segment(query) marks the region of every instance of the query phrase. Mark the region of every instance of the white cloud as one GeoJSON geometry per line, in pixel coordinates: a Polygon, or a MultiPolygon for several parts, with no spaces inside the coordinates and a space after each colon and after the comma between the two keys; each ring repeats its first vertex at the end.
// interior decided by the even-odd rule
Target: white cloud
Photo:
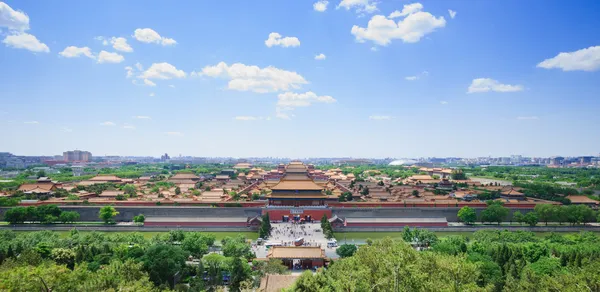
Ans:
{"type": "Polygon", "coordinates": [[[600,46],[592,46],[590,47],[571,52],[562,52],[553,58],[547,59],[537,64],[537,67],[547,69],[551,69],[558,68],[564,71],[574,71],[578,70],[587,71],[595,71],[600,69],[600,46]]]}
{"type": "Polygon", "coordinates": [[[133,48],[127,43],[127,39],[122,37],[113,37],[110,39],[110,43],[114,46],[112,47],[118,51],[127,52],[133,52],[133,48]]]}
{"type": "Polygon", "coordinates": [[[539,120],[539,117],[535,116],[521,116],[517,117],[517,120],[539,120]]]}
{"type": "Polygon", "coordinates": [[[82,47],[71,46],[67,47],[61,52],[58,54],[66,58],[73,58],[82,56],[82,55],[92,59],[95,59],[95,57],[92,53],[90,48],[88,47],[82,47]]]}
{"type": "Polygon", "coordinates": [[[171,87],[169,88],[175,88],[175,85],[171,85],[173,84],[167,86],[171,87]]]}
{"type": "Polygon", "coordinates": [[[492,91],[499,92],[511,92],[522,91],[524,88],[520,85],[515,85],[503,84],[495,80],[488,78],[476,78],[478,79],[473,79],[472,83],[468,89],[468,93],[479,93],[492,91]]]}
{"type": "Polygon", "coordinates": [[[315,103],[335,103],[336,101],[333,97],[329,96],[319,96],[311,91],[307,91],[309,92],[303,93],[286,92],[278,95],[278,101],[276,105],[276,117],[282,119],[291,119],[294,115],[289,113],[297,107],[306,107],[310,106],[315,103]]]}
{"type": "Polygon", "coordinates": [[[335,103],[336,101],[333,97],[329,96],[319,96],[314,93],[310,91],[309,92],[303,93],[286,92],[278,95],[277,107],[287,107],[291,108],[298,107],[304,107],[312,105],[314,103],[335,103]]]}
{"type": "MultiPolygon", "coordinates": [[[[396,23],[393,19],[380,15],[373,16],[365,28],[355,25],[352,27],[351,32],[355,37],[357,42],[364,42],[368,40],[372,41],[376,44],[384,46],[389,44],[393,39],[400,39],[404,42],[409,43],[413,43],[417,42],[426,35],[433,32],[437,29],[446,26],[446,21],[443,16],[437,18],[428,12],[420,11],[408,14],[405,18],[400,20],[396,23]]],[[[408,9],[407,13],[412,11],[408,9]]],[[[395,17],[397,15],[389,15],[395,17]]]]}
{"type": "Polygon", "coordinates": [[[102,126],[113,126],[117,125],[115,123],[110,121],[107,121],[99,124],[102,126]]]}
{"type": "Polygon", "coordinates": [[[377,52],[378,50],[378,48],[374,46],[369,49],[373,52],[377,52]]]}
{"type": "Polygon", "coordinates": [[[94,37],[95,40],[100,41],[101,41],[104,46],[110,45],[109,44],[109,40],[102,36],[98,36],[94,37]]]}
{"type": "Polygon", "coordinates": [[[11,8],[10,6],[3,2],[0,2],[0,27],[5,27],[9,29],[9,30],[24,31],[29,29],[29,17],[25,13],[21,11],[17,11],[11,8]]]}
{"type": "Polygon", "coordinates": [[[419,3],[411,3],[413,4],[408,4],[403,6],[403,10],[401,11],[397,10],[393,12],[387,17],[391,19],[399,17],[404,17],[409,15],[420,11],[423,9],[423,5],[419,3]]]}
{"type": "Polygon", "coordinates": [[[173,136],[183,136],[183,133],[176,131],[168,131],[170,132],[165,132],[166,135],[173,136]]]}
{"type": "Polygon", "coordinates": [[[23,123],[27,124],[39,124],[39,122],[37,121],[27,121],[23,123]]]}
{"type": "Polygon", "coordinates": [[[326,58],[326,56],[322,53],[320,54],[315,56],[315,60],[325,60],[326,58]]]}
{"type": "Polygon", "coordinates": [[[413,76],[409,76],[405,77],[405,80],[412,81],[418,80],[419,79],[428,75],[428,73],[427,71],[423,71],[423,72],[417,75],[413,76]]]}
{"type": "Polygon", "coordinates": [[[135,65],[135,67],[138,69],[136,70],[143,71],[143,67],[141,63],[137,62],[135,65]]]}
{"type": "Polygon", "coordinates": [[[153,92],[149,94],[150,97],[154,97],[155,95],[155,93],[153,92]]]}
{"type": "Polygon", "coordinates": [[[124,57],[121,55],[117,53],[108,52],[103,50],[99,54],[97,63],[120,63],[124,61],[124,57]]]}
{"type": "MultiPolygon", "coordinates": [[[[134,70],[131,66],[127,66],[123,69],[125,69],[127,73],[126,74],[126,78],[131,78],[134,74],[134,70]]],[[[133,81],[135,81],[134,79],[133,81]]],[[[135,82],[134,83],[135,85],[135,82]]]]}
{"type": "Polygon", "coordinates": [[[454,19],[457,13],[457,12],[450,9],[448,9],[449,15],[451,19],[454,19]]]}
{"type": "Polygon", "coordinates": [[[329,2],[325,0],[319,0],[313,4],[313,8],[315,11],[322,12],[326,11],[327,7],[329,2]]]}
{"type": "Polygon", "coordinates": [[[337,5],[337,9],[341,8],[345,8],[346,10],[355,9],[357,13],[372,13],[376,11],[377,11],[376,1],[366,0],[342,0],[338,6],[337,5]]]}
{"type": "Polygon", "coordinates": [[[157,32],[149,28],[145,28],[141,29],[136,29],[133,36],[135,39],[141,42],[148,43],[155,43],[160,44],[164,46],[168,46],[177,44],[177,42],[173,39],[160,36],[157,32]]]}
{"type": "Polygon", "coordinates": [[[261,120],[265,119],[263,117],[249,116],[238,116],[234,117],[235,120],[244,121],[250,121],[261,120]]]}
{"type": "Polygon", "coordinates": [[[300,46],[300,42],[298,38],[294,37],[282,37],[279,33],[273,32],[271,33],[270,33],[268,38],[265,42],[266,47],[279,46],[286,48],[289,47],[295,47],[300,46]]]}
{"type": "Polygon", "coordinates": [[[149,116],[145,116],[137,115],[139,116],[134,116],[134,118],[139,119],[151,119],[151,117],[149,116]]]}
{"type": "Polygon", "coordinates": [[[373,115],[368,117],[370,118],[368,119],[373,120],[391,120],[392,118],[391,116],[383,115],[373,115]]]}
{"type": "Polygon", "coordinates": [[[446,101],[440,101],[440,104],[445,105],[449,103],[446,101]]]}
{"type": "Polygon", "coordinates": [[[64,132],[68,133],[73,132],[73,130],[67,127],[63,127],[62,126],[61,131],[64,132]]]}
{"type": "Polygon", "coordinates": [[[137,128],[133,125],[129,124],[124,124],[123,127],[125,129],[134,130],[137,128]]]}
{"type": "Polygon", "coordinates": [[[6,46],[15,48],[20,49],[25,49],[34,52],[42,52],[46,53],[50,52],[49,47],[45,44],[41,42],[33,35],[26,33],[19,33],[17,34],[9,35],[2,41],[6,46]]]}
{"type": "Polygon", "coordinates": [[[152,87],[156,86],[156,84],[150,80],[146,79],[143,80],[143,81],[146,86],[150,86],[152,87]]]}
{"type": "Polygon", "coordinates": [[[197,75],[217,78],[217,77],[229,79],[228,85],[228,89],[240,91],[251,91],[259,93],[275,92],[280,91],[286,91],[292,89],[298,89],[303,84],[308,84],[305,78],[295,72],[279,69],[271,66],[263,68],[256,66],[251,66],[240,63],[235,63],[230,66],[223,62],[221,62],[214,66],[207,66],[202,69],[201,73],[195,74],[197,75]]]}
{"type": "Polygon", "coordinates": [[[148,69],[138,76],[138,78],[145,79],[161,79],[184,78],[186,77],[186,73],[182,70],[178,70],[175,66],[165,62],[161,63],[153,63],[148,69]]]}

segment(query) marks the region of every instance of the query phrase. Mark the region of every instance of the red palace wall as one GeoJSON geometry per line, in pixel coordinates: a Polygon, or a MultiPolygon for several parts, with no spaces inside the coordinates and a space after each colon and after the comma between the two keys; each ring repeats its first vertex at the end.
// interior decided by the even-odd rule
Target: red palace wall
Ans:
{"type": "Polygon", "coordinates": [[[416,223],[347,223],[347,227],[402,227],[406,226],[415,227],[446,227],[449,225],[446,223],[420,223],[414,222],[416,223]]]}
{"type": "Polygon", "coordinates": [[[222,222],[145,222],[143,226],[171,226],[194,227],[246,227],[248,223],[242,222],[230,222],[226,223],[222,222]]]}
{"type": "Polygon", "coordinates": [[[263,209],[262,214],[264,215],[269,212],[270,221],[281,221],[283,216],[290,216],[291,219],[294,215],[298,215],[303,218],[304,216],[309,215],[311,216],[313,221],[318,221],[322,218],[325,213],[328,219],[332,217],[332,213],[331,209],[323,209],[303,210],[302,214],[292,214],[289,209],[263,209]]]}

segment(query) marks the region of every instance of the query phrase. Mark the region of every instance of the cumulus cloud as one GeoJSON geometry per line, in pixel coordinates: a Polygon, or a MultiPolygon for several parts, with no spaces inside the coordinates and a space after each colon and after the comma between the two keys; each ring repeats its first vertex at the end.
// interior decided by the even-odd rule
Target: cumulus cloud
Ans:
{"type": "Polygon", "coordinates": [[[474,79],[468,89],[467,93],[479,93],[492,91],[497,92],[511,92],[522,91],[524,88],[520,85],[515,85],[503,84],[496,80],[488,78],[478,78],[474,79]]]}
{"type": "Polygon", "coordinates": [[[144,84],[144,85],[153,87],[157,85],[156,84],[150,80],[146,79],[143,80],[144,84]]]}
{"type": "Polygon", "coordinates": [[[171,87],[169,88],[175,88],[175,85],[171,85],[173,84],[167,86],[171,87]]]}
{"type": "Polygon", "coordinates": [[[103,50],[99,54],[97,63],[120,63],[124,61],[124,57],[121,55],[117,53],[108,52],[103,50]]]}
{"type": "Polygon", "coordinates": [[[117,125],[113,122],[109,121],[105,121],[105,122],[99,124],[102,126],[113,126],[117,125]]]}
{"type": "Polygon", "coordinates": [[[289,119],[294,116],[288,113],[293,110],[297,107],[307,107],[312,105],[316,103],[335,103],[336,101],[333,97],[329,96],[319,96],[313,92],[309,91],[305,93],[284,92],[278,95],[278,101],[276,105],[276,117],[282,119],[289,119]]]}
{"type": "Polygon", "coordinates": [[[366,0],[342,0],[336,9],[343,8],[347,9],[345,10],[355,9],[357,13],[372,13],[376,11],[377,11],[376,1],[366,0]]]}
{"type": "Polygon", "coordinates": [[[160,63],[154,63],[145,71],[140,74],[137,78],[144,79],[160,79],[164,80],[176,78],[185,78],[186,74],[183,70],[179,70],[174,66],[165,62],[160,63]]]}
{"type": "MultiPolygon", "coordinates": [[[[391,17],[398,17],[407,13],[406,17],[396,22],[391,18],[386,17],[382,15],[374,15],[368,23],[366,28],[355,25],[352,27],[351,32],[355,37],[356,41],[360,42],[371,41],[378,45],[386,46],[394,39],[400,39],[404,42],[409,43],[414,43],[420,41],[424,36],[433,32],[437,29],[446,26],[446,21],[443,16],[435,17],[431,13],[418,10],[414,7],[408,8],[405,7],[402,12],[392,13],[391,17]]],[[[411,5],[420,4],[416,3],[411,5]]]]}
{"type": "Polygon", "coordinates": [[[229,79],[228,85],[228,89],[240,91],[251,91],[259,93],[275,92],[280,91],[286,91],[292,89],[298,89],[302,85],[308,83],[304,77],[295,72],[279,69],[271,66],[263,68],[256,66],[251,66],[240,63],[235,63],[230,66],[223,62],[221,62],[214,66],[207,66],[203,68],[201,72],[195,75],[217,78],[222,78],[229,79]]]}
{"type": "Polygon", "coordinates": [[[450,9],[448,9],[449,15],[451,19],[454,19],[457,13],[457,12],[450,9]]]}
{"type": "Polygon", "coordinates": [[[155,93],[153,92],[149,94],[150,97],[154,97],[155,95],[155,93]]]}
{"type": "Polygon", "coordinates": [[[171,38],[167,38],[160,35],[155,31],[149,28],[145,28],[139,29],[139,28],[134,31],[133,37],[137,40],[141,42],[148,43],[153,43],[160,44],[164,46],[168,46],[178,44],[175,40],[171,38]]]}
{"type": "Polygon", "coordinates": [[[123,127],[125,129],[134,130],[137,128],[133,125],[129,124],[124,124],[123,127]]]}
{"type": "Polygon", "coordinates": [[[411,3],[413,4],[408,4],[403,6],[403,10],[401,11],[396,10],[389,15],[388,18],[392,19],[393,18],[404,17],[417,12],[421,11],[423,9],[423,5],[419,3],[411,3]]]}
{"type": "Polygon", "coordinates": [[[411,81],[415,81],[419,79],[428,75],[428,73],[427,71],[423,71],[422,73],[413,76],[409,76],[405,77],[405,80],[411,81]]]}
{"type": "Polygon", "coordinates": [[[138,115],[139,116],[134,116],[134,118],[139,119],[151,119],[151,118],[150,116],[146,116],[138,115]]]}
{"type": "Polygon", "coordinates": [[[368,119],[373,120],[391,120],[392,118],[391,116],[385,115],[373,115],[368,117],[370,118],[368,119]]]}
{"type": "Polygon", "coordinates": [[[521,116],[517,117],[517,120],[539,120],[539,117],[535,116],[521,116]]]}
{"type": "Polygon", "coordinates": [[[4,27],[10,30],[20,31],[24,31],[29,29],[29,17],[25,13],[21,11],[17,11],[13,9],[7,4],[3,2],[0,2],[0,27],[4,27]]]}
{"type": "Polygon", "coordinates": [[[110,43],[114,46],[112,47],[118,51],[127,52],[133,52],[133,48],[127,43],[127,39],[122,37],[113,37],[110,39],[110,43]]]}
{"type": "Polygon", "coordinates": [[[46,53],[50,52],[49,47],[45,44],[41,42],[33,35],[26,33],[18,33],[16,34],[8,35],[2,42],[8,47],[20,49],[25,49],[34,52],[42,52],[46,53]]]}
{"type": "Polygon", "coordinates": [[[560,52],[557,56],[545,60],[536,65],[537,67],[547,69],[553,69],[557,68],[566,71],[574,71],[578,70],[585,71],[595,71],[600,69],[600,46],[592,46],[590,47],[571,52],[560,52]]]}
{"type": "Polygon", "coordinates": [[[298,38],[294,37],[282,37],[279,33],[273,32],[271,33],[270,33],[268,38],[265,42],[265,45],[270,48],[270,47],[275,46],[280,46],[285,48],[290,47],[295,47],[300,46],[300,42],[298,38]]]}
{"type": "Polygon", "coordinates": [[[124,68],[126,71],[126,78],[131,78],[134,74],[134,70],[131,66],[127,66],[124,68]]]}
{"type": "Polygon", "coordinates": [[[318,1],[313,4],[313,8],[315,11],[322,12],[326,11],[327,7],[329,2],[325,0],[322,0],[318,1]]]}
{"type": "Polygon", "coordinates": [[[182,132],[174,131],[168,131],[170,132],[165,132],[166,135],[171,136],[183,136],[183,133],[182,132]]]}
{"type": "Polygon", "coordinates": [[[445,105],[449,103],[446,101],[440,101],[440,104],[445,105]]]}
{"type": "Polygon", "coordinates": [[[320,54],[315,56],[315,60],[325,60],[326,58],[326,56],[322,53],[320,54]]]}
{"type": "Polygon", "coordinates": [[[69,58],[74,58],[82,56],[82,55],[89,58],[94,59],[95,59],[95,57],[92,53],[90,48],[89,47],[85,47],[67,46],[63,51],[58,54],[62,56],[62,57],[69,58]]]}
{"type": "Polygon", "coordinates": [[[39,122],[37,121],[27,121],[23,123],[27,124],[39,124],[39,122]]]}

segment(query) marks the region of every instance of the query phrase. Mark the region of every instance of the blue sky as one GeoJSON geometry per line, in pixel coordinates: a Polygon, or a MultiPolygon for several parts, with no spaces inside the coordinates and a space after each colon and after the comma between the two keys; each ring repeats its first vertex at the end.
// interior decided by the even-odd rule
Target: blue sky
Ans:
{"type": "Polygon", "coordinates": [[[516,154],[531,156],[573,155],[597,155],[600,151],[600,98],[600,22],[598,1],[579,1],[577,5],[565,5],[565,1],[371,1],[367,0],[229,1],[28,1],[0,1],[0,125],[2,129],[0,150],[22,155],[55,155],[71,149],[89,150],[95,155],[192,155],[196,156],[357,157],[502,156],[516,154]]]}

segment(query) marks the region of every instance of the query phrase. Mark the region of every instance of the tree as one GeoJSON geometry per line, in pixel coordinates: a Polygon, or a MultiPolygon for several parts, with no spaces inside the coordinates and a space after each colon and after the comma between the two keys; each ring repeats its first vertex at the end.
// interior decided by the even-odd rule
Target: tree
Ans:
{"type": "Polygon", "coordinates": [[[231,274],[230,283],[229,287],[231,291],[240,291],[240,286],[241,282],[246,281],[250,276],[250,270],[249,266],[245,263],[238,257],[233,257],[230,269],[231,274]]]}
{"type": "Polygon", "coordinates": [[[181,194],[181,190],[180,187],[176,187],[175,189],[175,193],[176,195],[180,195],[181,194]]]}
{"type": "Polygon", "coordinates": [[[458,218],[463,222],[467,224],[471,224],[475,222],[477,218],[477,215],[475,210],[474,209],[467,206],[463,206],[459,211],[458,214],[458,218]]]}
{"type": "Polygon", "coordinates": [[[419,197],[419,191],[417,190],[413,190],[412,192],[412,196],[417,197],[419,197]]]}
{"type": "Polygon", "coordinates": [[[126,184],[122,189],[126,195],[128,195],[130,197],[136,196],[136,189],[134,185],[130,184],[126,184]]]}
{"type": "Polygon", "coordinates": [[[75,253],[73,250],[64,248],[56,248],[51,250],[50,256],[56,263],[62,265],[66,265],[69,269],[73,269],[75,262],[75,253]]]}
{"type": "Polygon", "coordinates": [[[357,249],[356,245],[352,244],[342,244],[344,245],[340,245],[336,250],[336,254],[337,254],[342,258],[353,256],[357,250],[357,249]]]}
{"type": "Polygon", "coordinates": [[[143,214],[139,214],[139,215],[133,217],[133,220],[135,223],[142,224],[145,222],[145,216],[143,214]]]}
{"type": "Polygon", "coordinates": [[[525,216],[519,211],[515,211],[513,214],[513,220],[521,224],[525,223],[525,216]]]}
{"type": "Polygon", "coordinates": [[[77,221],[79,221],[80,215],[78,212],[74,211],[63,211],[60,215],[58,219],[63,223],[73,223],[77,221]]]}
{"type": "Polygon", "coordinates": [[[113,218],[119,214],[119,212],[112,206],[108,205],[101,208],[99,212],[99,218],[103,220],[105,224],[110,224],[115,222],[113,218]]]}
{"type": "Polygon", "coordinates": [[[537,214],[540,220],[541,221],[545,223],[545,225],[547,225],[549,221],[556,220],[557,218],[557,206],[549,204],[537,204],[534,209],[534,210],[537,214]]]}
{"type": "Polygon", "coordinates": [[[121,201],[128,199],[124,196],[126,195],[119,194],[115,197],[116,200],[121,201]]]}
{"type": "Polygon", "coordinates": [[[261,224],[259,228],[259,237],[264,239],[268,238],[271,234],[271,227],[269,213],[267,212],[266,214],[262,216],[262,219],[261,224]]]}
{"type": "Polygon", "coordinates": [[[486,209],[482,211],[481,217],[481,221],[484,222],[497,222],[499,226],[500,224],[505,218],[508,214],[509,210],[501,204],[497,203],[493,203],[496,201],[490,203],[486,209]]]}
{"type": "Polygon", "coordinates": [[[188,252],[193,256],[197,258],[202,258],[202,256],[208,253],[208,249],[214,242],[214,236],[207,235],[197,232],[192,232],[186,234],[181,244],[182,249],[188,252]]]}
{"type": "Polygon", "coordinates": [[[175,275],[183,269],[186,257],[182,249],[176,246],[164,244],[157,244],[149,247],[141,260],[144,266],[144,269],[148,272],[150,279],[157,285],[166,284],[173,288],[174,285],[173,280],[175,275]]]}
{"type": "Polygon", "coordinates": [[[530,212],[528,212],[524,217],[524,222],[533,227],[537,225],[538,221],[538,216],[536,212],[534,211],[530,212]]]}
{"type": "Polygon", "coordinates": [[[7,221],[11,224],[13,224],[24,223],[27,218],[26,211],[27,210],[23,207],[16,207],[7,210],[4,215],[4,220],[7,221]]]}
{"type": "Polygon", "coordinates": [[[207,273],[208,278],[207,285],[213,288],[222,284],[223,281],[222,276],[222,272],[225,267],[226,258],[222,255],[216,253],[212,253],[205,256],[202,260],[207,273]]]}
{"type": "Polygon", "coordinates": [[[452,170],[451,176],[452,180],[466,180],[467,178],[463,171],[458,169],[454,169],[456,170],[452,170]]]}

